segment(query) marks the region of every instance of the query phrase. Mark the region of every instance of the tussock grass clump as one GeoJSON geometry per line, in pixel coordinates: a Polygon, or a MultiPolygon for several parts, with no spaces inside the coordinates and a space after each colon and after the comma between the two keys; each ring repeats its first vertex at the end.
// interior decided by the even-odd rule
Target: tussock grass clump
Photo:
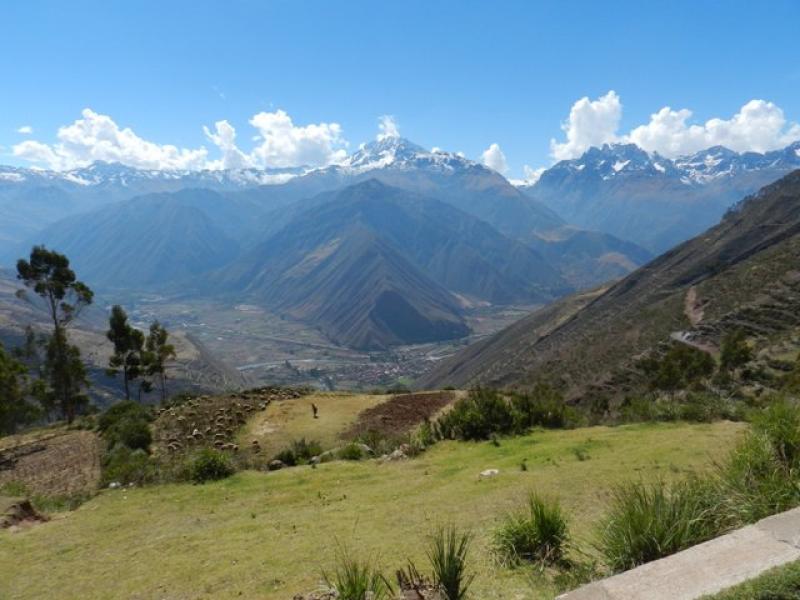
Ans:
{"type": "Polygon", "coordinates": [[[729,458],[720,468],[719,485],[724,500],[723,507],[729,518],[738,524],[750,523],[775,513],[800,505],[800,412],[800,407],[783,398],[776,398],[764,410],[753,417],[753,429],[733,452],[729,458]]]}
{"type": "Polygon", "coordinates": [[[339,600],[389,600],[393,594],[392,586],[380,571],[374,562],[361,561],[353,557],[344,549],[339,549],[336,567],[331,573],[323,572],[323,578],[327,586],[336,593],[339,600]]]}
{"type": "Polygon", "coordinates": [[[711,538],[720,533],[721,527],[718,517],[714,510],[718,499],[714,486],[693,479],[671,485],[661,482],[649,485],[644,483],[630,483],[621,485],[613,491],[610,511],[601,526],[598,545],[607,565],[615,571],[621,571],[674,553],[711,538]]]}
{"type": "Polygon", "coordinates": [[[440,527],[433,536],[427,555],[432,567],[434,584],[441,592],[447,600],[463,600],[467,598],[467,593],[475,575],[467,571],[467,560],[472,539],[472,534],[468,532],[459,532],[454,525],[440,527]]]}
{"type": "Polygon", "coordinates": [[[523,561],[540,562],[546,564],[555,564],[562,560],[569,537],[567,521],[559,503],[554,500],[547,500],[534,493],[529,493],[527,506],[520,510],[506,515],[503,522],[495,532],[494,539],[496,552],[501,561],[509,565],[516,565],[523,561]]]}

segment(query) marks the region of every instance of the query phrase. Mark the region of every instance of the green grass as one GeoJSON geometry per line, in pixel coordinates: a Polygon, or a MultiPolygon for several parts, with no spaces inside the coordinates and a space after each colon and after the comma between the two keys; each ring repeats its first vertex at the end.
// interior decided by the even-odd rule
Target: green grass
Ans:
{"type": "MultiPolygon", "coordinates": [[[[318,587],[321,573],[335,569],[337,542],[355,550],[359,558],[380,557],[380,567],[389,575],[410,561],[427,565],[425,550],[429,534],[446,523],[473,532],[469,568],[478,574],[470,589],[473,599],[552,598],[556,590],[526,569],[507,569],[498,564],[493,553],[493,533],[504,515],[518,506],[531,489],[547,497],[560,497],[575,543],[586,548],[616,484],[632,479],[669,480],[708,468],[730,450],[746,426],[725,422],[698,425],[671,423],[536,432],[524,437],[504,439],[498,448],[490,443],[443,442],[412,461],[388,463],[341,461],[268,473],[249,471],[206,485],[175,484],[104,492],[75,511],[57,515],[51,522],[12,533],[0,532],[0,597],[16,598],[250,598],[281,600],[318,587]],[[572,448],[591,443],[591,460],[578,460],[572,448]],[[478,474],[489,467],[501,470],[497,477],[480,480],[478,474]],[[526,459],[527,471],[518,467],[526,459]]],[[[302,435],[323,437],[307,431],[292,431],[290,440],[302,435]]]]}
{"type": "Polygon", "coordinates": [[[704,600],[797,600],[800,596],[800,561],[772,569],[754,579],[714,595],[704,597],[704,600]]]}

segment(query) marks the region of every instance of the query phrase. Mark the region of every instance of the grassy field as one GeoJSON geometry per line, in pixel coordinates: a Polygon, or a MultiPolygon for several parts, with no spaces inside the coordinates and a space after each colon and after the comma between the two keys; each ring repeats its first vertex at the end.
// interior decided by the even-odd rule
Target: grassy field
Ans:
{"type": "Polygon", "coordinates": [[[317,440],[326,450],[344,444],[339,435],[352,425],[361,411],[386,401],[391,396],[383,395],[349,394],[342,393],[316,393],[291,400],[271,403],[266,410],[252,418],[237,436],[241,446],[246,448],[254,440],[259,440],[264,456],[271,457],[295,440],[304,436],[307,440],[317,440]],[[319,410],[319,418],[313,419],[312,403],[316,404],[319,410]]]}
{"type": "MultiPolygon", "coordinates": [[[[58,514],[51,522],[13,532],[0,532],[0,598],[161,598],[252,598],[282,600],[317,587],[321,570],[332,566],[337,544],[346,544],[357,556],[378,557],[389,575],[409,557],[423,567],[425,538],[438,524],[453,522],[476,533],[470,565],[478,572],[472,598],[489,599],[551,598],[555,592],[529,569],[508,570],[494,564],[490,548],[491,533],[503,512],[516,506],[530,488],[562,499],[578,543],[585,549],[615,483],[628,479],[673,478],[690,471],[701,471],[729,450],[745,426],[723,422],[710,425],[667,424],[588,428],[566,431],[541,431],[499,443],[440,443],[417,459],[397,464],[328,462],[318,468],[302,467],[269,473],[247,471],[221,482],[201,486],[171,485],[148,488],[106,491],[74,512],[58,514]],[[501,470],[496,478],[480,480],[478,474],[489,467],[501,470]],[[519,468],[525,458],[528,470],[519,468]]],[[[324,439],[322,430],[312,436],[324,439]]]]}

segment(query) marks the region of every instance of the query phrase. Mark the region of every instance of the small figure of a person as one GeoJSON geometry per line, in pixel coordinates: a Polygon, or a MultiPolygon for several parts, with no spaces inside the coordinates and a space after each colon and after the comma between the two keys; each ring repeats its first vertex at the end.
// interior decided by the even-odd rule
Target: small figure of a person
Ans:
{"type": "Polygon", "coordinates": [[[316,419],[318,418],[318,408],[316,404],[315,403],[311,403],[311,406],[313,414],[313,418],[316,419]]]}

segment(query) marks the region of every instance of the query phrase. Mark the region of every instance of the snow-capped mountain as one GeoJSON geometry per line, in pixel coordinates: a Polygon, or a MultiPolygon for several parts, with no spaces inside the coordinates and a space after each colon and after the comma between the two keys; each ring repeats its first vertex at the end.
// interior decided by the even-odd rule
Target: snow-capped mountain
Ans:
{"type": "Polygon", "coordinates": [[[561,161],[545,171],[534,185],[521,187],[529,196],[541,202],[570,223],[588,229],[595,229],[635,242],[656,253],[663,251],[715,224],[732,204],[800,166],[800,141],[783,149],[764,153],[739,153],[720,146],[671,160],[656,153],[649,153],[632,144],[610,145],[590,149],[577,159],[561,161]]]}
{"type": "Polygon", "coordinates": [[[348,157],[338,168],[355,173],[360,173],[388,167],[399,170],[423,169],[444,172],[453,172],[460,169],[480,168],[485,169],[483,166],[458,154],[439,150],[428,151],[416,144],[404,138],[398,137],[386,137],[361,146],[358,151],[348,157]]]}
{"type": "Polygon", "coordinates": [[[77,185],[89,187],[108,186],[133,187],[144,183],[169,182],[181,182],[184,187],[196,186],[201,187],[218,186],[226,188],[239,188],[270,184],[280,184],[295,176],[308,172],[308,167],[272,169],[210,170],[195,171],[185,170],[163,170],[141,169],[120,164],[101,161],[96,161],[85,167],[64,171],[57,171],[5,166],[0,166],[0,184],[56,184],[77,185]]]}
{"type": "Polygon", "coordinates": [[[723,178],[729,178],[748,172],[771,170],[789,170],[800,167],[800,142],[796,142],[783,149],[764,153],[747,152],[739,153],[722,146],[715,146],[693,154],[670,159],[655,152],[648,152],[633,144],[612,144],[589,148],[580,158],[561,161],[543,173],[542,178],[554,179],[570,175],[581,174],[582,178],[609,180],[616,177],[649,175],[656,177],[674,178],[687,185],[705,185],[723,178]]]}

